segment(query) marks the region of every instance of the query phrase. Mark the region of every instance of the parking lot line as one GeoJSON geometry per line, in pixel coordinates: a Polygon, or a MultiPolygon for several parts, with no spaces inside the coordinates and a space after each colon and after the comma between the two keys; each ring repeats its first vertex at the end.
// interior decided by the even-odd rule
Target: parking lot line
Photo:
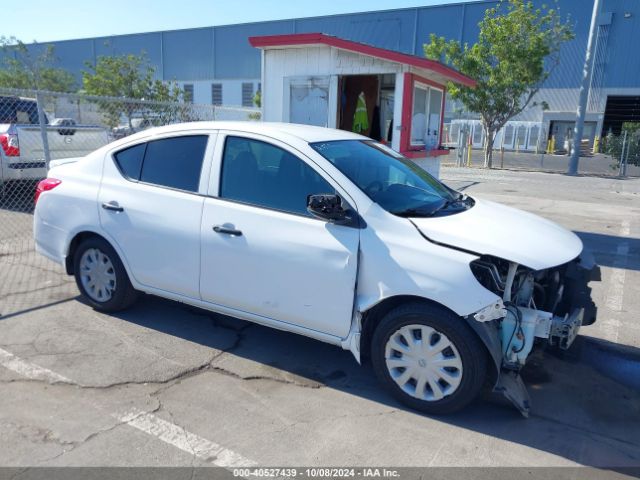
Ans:
{"type": "MultiPolygon", "coordinates": [[[[235,468],[257,466],[256,462],[248,459],[239,454],[216,443],[186,430],[182,427],[160,418],[153,414],[137,409],[131,409],[124,413],[115,413],[110,415],[114,418],[179,449],[216,466],[227,468],[235,468]]],[[[26,378],[47,381],[51,383],[74,383],[72,380],[48,369],[22,359],[5,350],[0,349],[0,365],[26,378]]]]}
{"type": "MultiPolygon", "coordinates": [[[[617,245],[616,252],[613,262],[613,270],[610,278],[606,296],[606,306],[610,314],[602,320],[609,340],[617,343],[619,336],[620,320],[616,315],[623,310],[624,294],[624,286],[626,278],[626,269],[627,259],[629,252],[629,246],[628,242],[624,241],[617,245]]],[[[629,220],[624,220],[621,225],[619,232],[619,237],[628,237],[630,234],[630,224],[629,220]]]]}
{"type": "Polygon", "coordinates": [[[143,432],[153,436],[186,452],[202,459],[219,467],[232,468],[257,466],[256,463],[231,450],[188,431],[177,425],[160,418],[155,415],[137,409],[133,409],[123,414],[113,414],[115,418],[143,432]]]}
{"type": "Polygon", "coordinates": [[[11,353],[0,348],[0,365],[24,377],[35,380],[44,380],[53,383],[57,383],[61,382],[66,383],[72,383],[69,379],[59,374],[41,366],[25,361],[17,357],[11,353]]]}

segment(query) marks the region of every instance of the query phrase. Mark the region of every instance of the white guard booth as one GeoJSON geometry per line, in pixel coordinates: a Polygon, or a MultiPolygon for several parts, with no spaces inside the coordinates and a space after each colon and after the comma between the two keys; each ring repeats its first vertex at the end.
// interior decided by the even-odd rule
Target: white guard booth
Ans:
{"type": "Polygon", "coordinates": [[[420,57],[358,43],[319,33],[249,37],[250,44],[262,50],[262,117],[265,121],[286,122],[321,126],[357,132],[390,145],[395,150],[410,158],[435,176],[439,175],[439,155],[446,154],[442,138],[444,106],[447,81],[474,87],[474,80],[439,62],[420,57]]]}

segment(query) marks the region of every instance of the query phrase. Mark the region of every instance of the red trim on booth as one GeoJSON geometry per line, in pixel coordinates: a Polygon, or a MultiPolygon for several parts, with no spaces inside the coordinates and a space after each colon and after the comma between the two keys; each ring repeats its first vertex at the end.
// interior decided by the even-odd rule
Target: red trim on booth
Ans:
{"type": "Polygon", "coordinates": [[[441,150],[427,151],[425,146],[412,146],[410,141],[411,133],[411,119],[413,104],[413,87],[416,82],[422,83],[442,90],[443,95],[442,98],[439,135],[438,140],[438,145],[442,145],[442,140],[444,117],[444,110],[446,91],[446,87],[430,80],[412,73],[404,73],[402,112],[402,121],[400,135],[400,153],[410,158],[441,155],[448,153],[448,150],[441,150]]]}
{"type": "Polygon", "coordinates": [[[431,150],[429,151],[425,150],[421,150],[401,152],[403,156],[412,159],[431,157],[440,156],[449,154],[449,150],[443,149],[437,150],[431,150]]]}
{"type": "Polygon", "coordinates": [[[299,34],[259,36],[249,37],[249,41],[252,46],[257,48],[278,47],[315,44],[326,45],[354,52],[416,67],[430,70],[442,75],[452,82],[471,87],[476,87],[476,81],[452,68],[436,61],[425,58],[363,44],[320,33],[305,33],[299,34]]]}
{"type": "Polygon", "coordinates": [[[401,120],[400,143],[400,152],[404,154],[410,150],[411,120],[413,97],[413,75],[405,72],[403,82],[402,109],[401,120]]]}
{"type": "Polygon", "coordinates": [[[446,93],[446,85],[443,89],[442,93],[441,110],[440,129],[439,131],[438,146],[442,146],[443,145],[444,123],[445,101],[446,93]]]}

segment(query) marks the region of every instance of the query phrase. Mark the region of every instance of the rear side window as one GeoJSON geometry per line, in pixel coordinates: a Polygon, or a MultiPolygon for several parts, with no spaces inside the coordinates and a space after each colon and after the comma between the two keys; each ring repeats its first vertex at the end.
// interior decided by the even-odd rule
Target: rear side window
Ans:
{"type": "Polygon", "coordinates": [[[146,146],[146,144],[140,144],[121,151],[115,154],[115,160],[122,174],[126,177],[133,180],[137,180],[139,179],[146,146]]]}
{"type": "Polygon", "coordinates": [[[115,154],[115,159],[122,174],[129,179],[166,187],[193,192],[197,192],[199,185],[204,155],[208,139],[208,135],[196,135],[194,136],[182,136],[157,140],[125,149],[115,154]]]}

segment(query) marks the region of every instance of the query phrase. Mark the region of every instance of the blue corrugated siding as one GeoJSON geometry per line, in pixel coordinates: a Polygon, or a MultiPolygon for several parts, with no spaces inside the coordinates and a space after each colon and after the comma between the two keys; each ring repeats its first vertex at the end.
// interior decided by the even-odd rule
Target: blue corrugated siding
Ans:
{"type": "Polygon", "coordinates": [[[213,58],[214,58],[213,32],[212,28],[186,30],[162,32],[163,74],[166,80],[204,80],[214,78],[213,58]]]}
{"type": "MultiPolygon", "coordinates": [[[[56,58],[56,65],[69,71],[74,75],[79,83],[81,80],[81,74],[82,70],[86,70],[85,62],[93,60],[93,39],[83,39],[81,40],[75,40],[56,42],[54,45],[54,54],[56,58]]],[[[29,45],[30,50],[34,51],[37,48],[45,48],[48,44],[44,44],[35,46],[29,45]]]]}
{"type": "Polygon", "coordinates": [[[608,55],[606,62],[603,86],[609,88],[640,88],[640,56],[638,52],[640,48],[640,0],[605,0],[603,10],[613,12],[607,48],[608,55]],[[624,18],[625,12],[631,13],[631,18],[624,18]]]}
{"type": "Polygon", "coordinates": [[[423,50],[424,44],[428,43],[432,33],[438,36],[442,36],[448,39],[460,39],[462,24],[465,13],[466,5],[454,5],[450,6],[442,6],[426,8],[422,8],[418,10],[417,32],[415,37],[416,55],[423,55],[423,50]]]}
{"type": "MultiPolygon", "coordinates": [[[[482,20],[486,9],[496,3],[488,0],[474,3],[434,6],[394,10],[247,24],[59,42],[55,43],[58,64],[79,75],[86,61],[94,61],[94,56],[111,52],[139,54],[143,49],[165,79],[194,80],[260,78],[260,52],[249,45],[248,36],[291,33],[321,32],[385,48],[423,55],[422,47],[431,33],[472,43],[478,38],[478,22],[482,20]]],[[[640,0],[603,0],[603,12],[613,12],[603,77],[602,87],[619,88],[640,86],[640,55],[635,54],[640,42],[640,0]],[[624,12],[631,12],[631,18],[624,18],[624,12]]],[[[591,11],[592,0],[559,0],[560,10],[563,15],[569,15],[575,26],[576,38],[562,47],[560,64],[544,85],[550,88],[578,88],[580,81],[591,11]]],[[[547,0],[535,0],[536,4],[551,3],[547,0]]]]}
{"type": "Polygon", "coordinates": [[[102,56],[131,54],[140,55],[144,53],[151,64],[156,67],[156,78],[162,78],[162,73],[161,69],[162,65],[162,34],[158,32],[122,36],[102,37],[93,40],[95,53],[96,57],[102,56]]]}
{"type": "Polygon", "coordinates": [[[241,79],[260,78],[260,51],[252,47],[247,39],[251,36],[285,34],[293,33],[293,21],[274,21],[251,24],[215,27],[215,66],[216,78],[223,79],[241,79]]]}
{"type": "Polygon", "coordinates": [[[322,32],[350,40],[407,53],[413,53],[413,43],[415,23],[415,10],[399,10],[386,12],[364,13],[318,18],[299,19],[295,21],[296,25],[296,33],[322,32]]]}

